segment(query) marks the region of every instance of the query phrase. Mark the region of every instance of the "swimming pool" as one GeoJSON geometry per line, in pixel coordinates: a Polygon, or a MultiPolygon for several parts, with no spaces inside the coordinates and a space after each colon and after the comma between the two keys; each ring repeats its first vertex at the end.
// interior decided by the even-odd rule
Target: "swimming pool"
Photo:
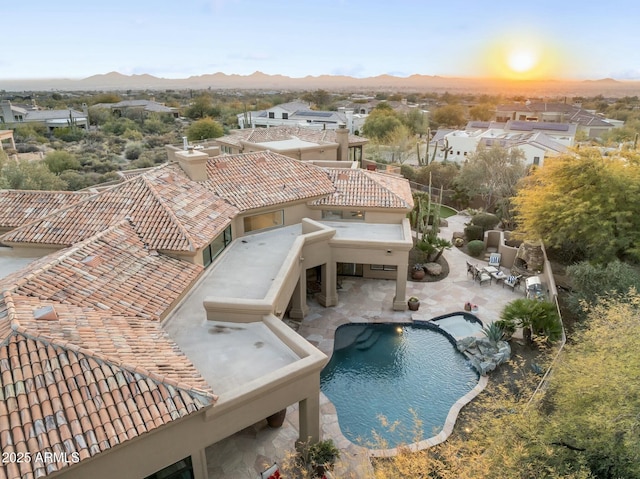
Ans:
{"type": "Polygon", "coordinates": [[[336,407],[339,425],[344,436],[354,443],[373,448],[389,448],[431,437],[441,430],[452,405],[477,385],[479,376],[466,359],[452,344],[453,338],[441,332],[433,325],[407,324],[348,324],[339,327],[335,333],[334,354],[321,374],[321,389],[336,407]],[[416,419],[421,422],[420,431],[416,431],[416,419]]]}

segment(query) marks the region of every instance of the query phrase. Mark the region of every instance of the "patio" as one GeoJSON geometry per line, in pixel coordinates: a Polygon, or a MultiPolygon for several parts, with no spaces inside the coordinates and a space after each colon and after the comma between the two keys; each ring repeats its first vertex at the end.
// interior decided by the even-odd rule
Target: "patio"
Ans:
{"type": "MultiPolygon", "coordinates": [[[[504,305],[513,300],[524,296],[522,287],[513,291],[496,282],[480,284],[467,274],[466,261],[476,263],[481,267],[487,265],[483,261],[471,259],[456,248],[444,253],[450,268],[450,274],[441,281],[428,283],[408,282],[407,287],[407,297],[416,295],[421,301],[419,313],[393,311],[391,307],[395,290],[395,280],[374,280],[351,277],[342,277],[338,306],[325,309],[313,299],[309,301],[310,311],[299,325],[298,332],[327,355],[332,355],[334,331],[337,327],[348,322],[409,322],[413,314],[428,318],[463,310],[465,302],[470,302],[479,307],[474,313],[486,324],[497,320],[504,305]]],[[[275,461],[280,461],[291,450],[298,435],[298,421],[297,406],[289,406],[283,427],[271,430],[264,420],[206,449],[209,478],[245,479],[259,476],[258,472],[275,461]]],[[[344,438],[340,432],[335,409],[325,396],[321,394],[322,433],[324,438],[332,438],[341,450],[342,456],[336,467],[336,476],[343,478],[362,478],[371,477],[367,450],[353,444],[344,438]]],[[[449,226],[442,229],[440,235],[445,238],[451,238],[453,231],[462,231],[468,218],[463,216],[448,217],[449,226]]]]}

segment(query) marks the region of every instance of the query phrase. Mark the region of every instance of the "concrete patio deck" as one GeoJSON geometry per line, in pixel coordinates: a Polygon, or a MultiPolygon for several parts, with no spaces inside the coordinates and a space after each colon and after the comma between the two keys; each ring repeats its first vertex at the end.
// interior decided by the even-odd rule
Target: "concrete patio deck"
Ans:
{"type": "MultiPolygon", "coordinates": [[[[391,310],[396,287],[394,280],[378,280],[344,277],[339,295],[339,305],[326,309],[313,300],[309,301],[310,311],[299,326],[298,332],[327,355],[332,355],[334,332],[338,326],[351,322],[410,322],[413,312],[409,311],[400,312],[391,310]]],[[[509,302],[524,295],[522,289],[514,291],[495,283],[481,285],[468,276],[466,270],[466,260],[483,267],[486,262],[471,259],[455,248],[444,253],[450,269],[449,275],[439,282],[409,282],[407,286],[407,296],[416,296],[422,301],[418,315],[428,318],[462,310],[466,301],[478,305],[478,311],[474,313],[486,324],[497,320],[503,307],[509,302]]],[[[297,436],[298,422],[297,405],[288,407],[285,423],[280,429],[270,429],[264,420],[206,449],[210,478],[243,479],[257,478],[259,472],[275,461],[280,462],[292,449],[297,436]]],[[[350,442],[341,434],[335,409],[325,396],[321,394],[321,423],[324,438],[332,438],[341,450],[341,457],[335,471],[337,478],[368,478],[372,476],[367,450],[350,442]]],[[[451,239],[453,231],[462,231],[469,217],[457,215],[448,219],[449,226],[441,229],[440,237],[451,239]]]]}

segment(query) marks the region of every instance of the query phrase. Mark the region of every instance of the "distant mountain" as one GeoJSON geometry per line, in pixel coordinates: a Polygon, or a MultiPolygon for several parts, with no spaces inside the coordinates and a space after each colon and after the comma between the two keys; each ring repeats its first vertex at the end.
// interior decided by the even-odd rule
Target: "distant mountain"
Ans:
{"type": "Polygon", "coordinates": [[[281,75],[271,75],[257,71],[250,75],[244,75],[217,73],[200,75],[182,79],[172,79],[160,78],[148,74],[126,75],[116,72],[94,75],[80,80],[64,79],[18,80],[0,80],[0,90],[11,91],[45,91],[52,90],[75,91],[150,90],[178,89],[249,90],[289,90],[293,91],[323,89],[331,91],[369,91],[376,90],[420,92],[424,91],[460,93],[488,93],[525,94],[531,96],[573,95],[577,96],[602,94],[608,96],[640,95],[640,81],[621,81],[609,78],[594,80],[573,81],[551,80],[512,81],[501,79],[446,77],[414,74],[408,77],[401,77],[386,75],[364,78],[334,75],[307,76],[302,78],[293,78],[281,75]]]}

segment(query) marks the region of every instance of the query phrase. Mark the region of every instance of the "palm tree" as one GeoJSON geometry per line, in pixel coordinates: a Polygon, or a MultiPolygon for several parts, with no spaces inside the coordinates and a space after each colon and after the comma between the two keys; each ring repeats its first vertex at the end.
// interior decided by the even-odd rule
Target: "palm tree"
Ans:
{"type": "Polygon", "coordinates": [[[506,305],[501,314],[501,319],[508,328],[523,328],[523,333],[526,339],[531,343],[533,334],[546,337],[549,341],[555,341],[561,338],[562,334],[562,327],[559,315],[554,304],[552,302],[521,298],[514,301],[506,305]]]}

